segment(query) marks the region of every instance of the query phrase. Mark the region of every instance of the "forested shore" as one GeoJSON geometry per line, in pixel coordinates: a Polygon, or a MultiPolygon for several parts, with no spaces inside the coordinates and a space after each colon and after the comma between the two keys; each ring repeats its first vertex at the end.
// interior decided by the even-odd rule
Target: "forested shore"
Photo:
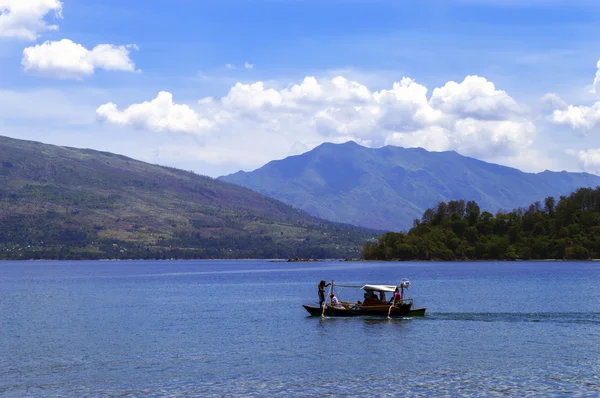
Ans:
{"type": "Polygon", "coordinates": [[[542,202],[535,202],[527,208],[521,208],[510,211],[499,211],[495,215],[487,211],[482,211],[476,202],[460,200],[439,203],[436,207],[427,209],[420,220],[415,220],[413,227],[407,232],[390,232],[380,237],[376,243],[366,244],[363,249],[362,259],[367,260],[516,260],[553,259],[585,260],[600,257],[600,188],[581,188],[567,196],[561,196],[558,201],[553,197],[548,197],[542,202]]]}

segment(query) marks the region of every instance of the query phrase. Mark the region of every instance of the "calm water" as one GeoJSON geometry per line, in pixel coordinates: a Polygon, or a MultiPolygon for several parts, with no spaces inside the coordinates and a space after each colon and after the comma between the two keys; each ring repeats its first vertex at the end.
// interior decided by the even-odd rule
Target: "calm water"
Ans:
{"type": "MultiPolygon", "coordinates": [[[[525,263],[279,263],[264,261],[170,261],[160,262],[0,262],[0,395],[7,396],[164,396],[365,395],[463,395],[550,396],[571,395],[592,396],[600,394],[600,263],[585,262],[525,263]],[[425,319],[324,319],[307,317],[301,303],[317,303],[316,285],[321,278],[350,284],[373,283],[396,283],[404,276],[413,281],[408,293],[417,305],[429,308],[425,319]]],[[[340,299],[349,298],[352,292],[348,288],[339,292],[340,299]]]]}

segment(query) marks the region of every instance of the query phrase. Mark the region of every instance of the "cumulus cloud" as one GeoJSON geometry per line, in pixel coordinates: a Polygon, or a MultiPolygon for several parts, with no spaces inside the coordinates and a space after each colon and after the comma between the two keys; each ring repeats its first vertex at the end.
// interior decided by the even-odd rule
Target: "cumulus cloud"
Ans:
{"type": "Polygon", "coordinates": [[[227,96],[223,98],[223,104],[228,107],[235,108],[242,110],[252,110],[259,109],[266,106],[278,107],[282,102],[282,98],[280,93],[273,89],[265,89],[263,82],[257,82],[252,84],[246,84],[238,83],[232,88],[227,96]]]}
{"type": "MultiPolygon", "coordinates": [[[[547,94],[543,99],[554,101],[555,107],[548,119],[553,123],[560,125],[565,125],[574,130],[579,130],[586,135],[591,130],[600,125],[600,100],[589,106],[583,105],[568,105],[557,96],[551,97],[555,94],[547,94]]],[[[596,93],[598,86],[600,86],[600,59],[597,64],[598,71],[596,73],[592,87],[592,93],[596,93]]]]}
{"type": "Polygon", "coordinates": [[[183,127],[175,125],[164,117],[175,106],[169,93],[162,93],[163,100],[134,105],[122,112],[117,111],[115,104],[107,104],[100,107],[97,112],[105,121],[121,124],[137,124],[153,130],[165,130],[191,132],[211,132],[222,140],[229,139],[229,145],[244,145],[243,149],[258,142],[268,143],[270,150],[263,156],[266,161],[278,156],[284,157],[302,145],[322,141],[341,142],[352,140],[367,146],[379,146],[391,144],[413,147],[420,146],[430,150],[456,150],[464,154],[486,158],[516,156],[531,145],[536,133],[535,126],[526,117],[522,109],[506,92],[496,89],[493,83],[480,76],[468,76],[461,82],[449,82],[433,91],[429,97],[427,87],[405,77],[387,89],[373,91],[363,84],[339,76],[329,79],[305,78],[302,82],[285,87],[271,87],[263,82],[237,83],[221,99],[207,98],[200,100],[194,110],[186,106],[187,119],[192,120],[183,127]],[[132,112],[139,107],[145,111],[132,112]]]}
{"type": "Polygon", "coordinates": [[[480,158],[494,158],[515,155],[532,144],[536,132],[534,124],[526,120],[512,120],[490,121],[468,118],[452,120],[448,126],[438,125],[427,126],[422,129],[406,134],[393,133],[387,139],[386,143],[408,147],[423,147],[431,150],[440,151],[453,149],[463,154],[480,158]]]}
{"type": "Polygon", "coordinates": [[[129,125],[138,128],[156,131],[167,131],[196,134],[200,134],[207,129],[211,127],[212,123],[209,120],[203,119],[192,109],[187,104],[174,104],[172,94],[168,92],[159,92],[156,98],[150,101],[132,105],[121,111],[117,107],[117,105],[111,102],[101,105],[96,111],[100,120],[115,124],[124,126],[129,125]]]}
{"type": "Polygon", "coordinates": [[[130,52],[138,47],[134,45],[124,45],[118,46],[107,44],[100,44],[89,50],[83,46],[68,39],[57,41],[47,41],[39,45],[28,47],[23,50],[22,63],[25,71],[38,73],[47,76],[62,79],[79,79],[93,74],[96,69],[102,69],[108,71],[126,71],[131,72],[135,71],[135,64],[130,58],[130,52]]]}
{"type": "Polygon", "coordinates": [[[598,91],[599,89],[600,91],[600,60],[598,60],[597,65],[597,69],[594,80],[592,86],[592,93],[595,94],[600,94],[598,91]]]}
{"type": "Polygon", "coordinates": [[[503,120],[512,115],[520,113],[521,109],[513,99],[504,91],[496,89],[494,84],[482,77],[476,76],[467,76],[461,84],[453,81],[447,83],[442,87],[434,89],[430,101],[432,106],[446,113],[456,115],[460,117],[472,118],[484,120],[503,120]]]}
{"type": "Polygon", "coordinates": [[[600,149],[590,149],[588,150],[578,150],[580,151],[572,150],[567,150],[566,153],[576,157],[582,170],[592,173],[600,175],[600,149]]]}
{"type": "Polygon", "coordinates": [[[54,18],[58,19],[62,18],[62,9],[63,3],[58,0],[0,0],[0,37],[7,37],[24,39],[33,41],[39,37],[39,33],[50,30],[57,30],[59,26],[48,23],[45,19],[49,14],[53,14],[54,18]]]}
{"type": "Polygon", "coordinates": [[[244,68],[248,70],[254,69],[255,65],[248,62],[245,62],[244,64],[244,68]]]}
{"type": "Polygon", "coordinates": [[[600,101],[590,106],[579,106],[569,105],[565,110],[555,110],[552,114],[551,121],[557,124],[567,125],[573,129],[587,131],[592,130],[596,125],[600,124],[600,101]]]}

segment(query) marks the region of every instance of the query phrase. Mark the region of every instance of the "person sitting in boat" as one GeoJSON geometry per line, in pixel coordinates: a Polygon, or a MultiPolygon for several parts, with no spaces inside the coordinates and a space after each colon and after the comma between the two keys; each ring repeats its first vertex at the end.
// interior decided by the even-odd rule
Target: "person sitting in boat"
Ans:
{"type": "Polygon", "coordinates": [[[373,291],[369,290],[368,289],[364,295],[364,300],[363,305],[367,306],[370,305],[376,305],[381,304],[380,300],[377,297],[373,291]]]}
{"type": "Polygon", "coordinates": [[[343,307],[339,302],[336,296],[332,293],[330,294],[331,304],[332,306],[337,308],[341,308],[343,307]]]}
{"type": "Polygon", "coordinates": [[[325,302],[325,287],[332,285],[324,280],[321,280],[318,286],[319,304],[320,307],[322,307],[324,302],[325,302]]]}
{"type": "Polygon", "coordinates": [[[386,301],[386,299],[385,292],[381,291],[379,293],[379,298],[382,303],[385,303],[386,301]]]}

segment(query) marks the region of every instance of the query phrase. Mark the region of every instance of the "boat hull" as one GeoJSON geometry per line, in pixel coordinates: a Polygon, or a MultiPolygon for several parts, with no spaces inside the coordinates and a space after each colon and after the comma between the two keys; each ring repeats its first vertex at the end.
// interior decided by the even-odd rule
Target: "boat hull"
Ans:
{"type": "Polygon", "coordinates": [[[350,308],[350,309],[326,306],[324,313],[322,307],[315,306],[303,305],[303,306],[311,316],[319,316],[324,315],[330,317],[347,317],[368,316],[401,317],[407,317],[424,316],[425,314],[426,308],[412,308],[412,306],[393,306],[390,312],[390,305],[367,306],[350,308]]]}

